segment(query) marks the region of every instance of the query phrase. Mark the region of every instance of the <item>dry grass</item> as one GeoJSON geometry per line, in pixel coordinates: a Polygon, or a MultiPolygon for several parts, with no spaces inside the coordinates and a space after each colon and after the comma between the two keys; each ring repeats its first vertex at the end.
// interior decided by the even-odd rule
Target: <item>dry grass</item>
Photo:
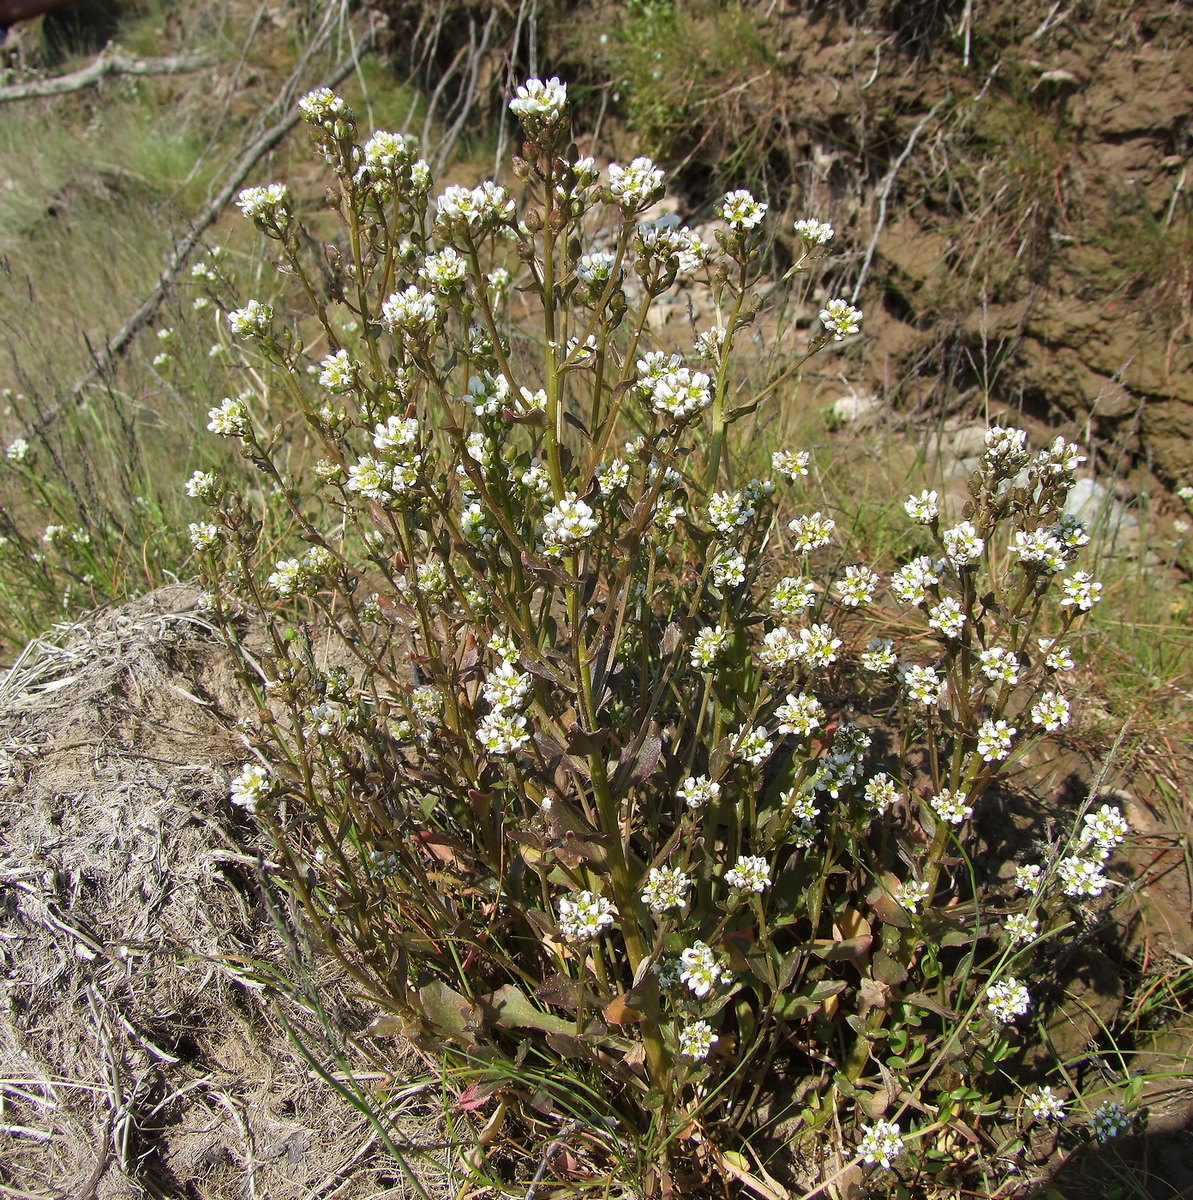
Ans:
{"type": "MultiPolygon", "coordinates": [[[[402,1167],[386,1150],[383,1137],[434,1143],[442,1110],[438,1081],[426,1077],[411,1050],[358,1037],[371,1016],[326,962],[312,963],[263,905],[256,847],[227,804],[227,781],[244,754],[231,727],[249,711],[225,651],[195,606],[196,590],[179,586],[161,591],[32,644],[0,683],[0,880],[6,1001],[0,1021],[0,1121],[8,1135],[0,1161],[2,1194],[66,1200],[145,1195],[192,1200],[240,1197],[288,1200],[416,1194],[402,1167]],[[363,1073],[381,1124],[351,1098],[363,1073]],[[340,1093],[317,1075],[339,1077],[340,1093]]],[[[422,1187],[438,1193],[445,1168],[414,1154],[422,1187]]]]}

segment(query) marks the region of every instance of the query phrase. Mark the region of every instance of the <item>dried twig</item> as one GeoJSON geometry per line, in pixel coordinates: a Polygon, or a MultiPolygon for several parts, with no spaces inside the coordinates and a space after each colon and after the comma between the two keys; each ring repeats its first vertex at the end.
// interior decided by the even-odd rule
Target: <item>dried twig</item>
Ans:
{"type": "Polygon", "coordinates": [[[884,180],[880,193],[879,215],[851,298],[851,303],[856,303],[860,295],[872,263],[878,242],[886,221],[887,208],[896,177],[899,170],[911,155],[918,137],[939,111],[952,97],[947,96],[936,103],[914,128],[904,148],[889,170],[884,180]]]}
{"type": "Polygon", "coordinates": [[[151,75],[187,73],[212,65],[215,59],[210,54],[196,54],[149,58],[132,57],[104,51],[85,68],[65,75],[0,88],[0,102],[26,100],[60,95],[90,87],[106,77],[114,75],[151,75]]]}

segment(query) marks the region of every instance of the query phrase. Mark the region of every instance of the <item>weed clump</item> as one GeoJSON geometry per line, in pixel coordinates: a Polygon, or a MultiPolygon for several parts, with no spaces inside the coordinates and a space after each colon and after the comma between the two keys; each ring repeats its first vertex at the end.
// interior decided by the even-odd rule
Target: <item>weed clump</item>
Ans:
{"type": "MultiPolygon", "coordinates": [[[[1062,507],[1081,457],[1064,439],[1033,451],[1023,430],[992,428],[961,519],[949,523],[933,490],[907,499],[910,551],[897,563],[841,562],[832,518],[815,509],[806,449],[777,450],[767,477],[746,477],[736,426],[828,343],[858,334],[862,314],[839,298],[824,302],[821,333],[790,353],[791,367],[759,390],[743,380],[735,351],[757,312],[766,207],[741,189],[724,197],[715,246],[648,212],[663,194],[664,174],[645,157],[602,173],[570,143],[566,86],[530,80],[511,103],[526,136],[514,166],[524,197],[491,182],[438,194],[411,138],[380,131],[362,142],[352,112],[330,91],[308,94],[301,109],[335,178],[343,286],[333,304],[304,265],[300,222],[282,185],[248,190],[240,202],[303,290],[306,325],[253,300],[226,314],[262,392],[284,395],[321,449],[308,474],[292,473],[258,394],[228,398],[209,415],[288,506],[298,542],[278,556],[250,502],[216,472],[195,472],[186,489],[208,512],[190,528],[214,612],[233,635],[244,607],[265,617],[273,653],[245,660],[258,674],[262,714],[231,796],[272,840],[280,880],[309,927],[386,1015],[380,1026],[442,1052],[452,1078],[552,1138],[575,1136],[575,1175],[668,1186],[693,1171],[755,1180],[789,1171],[780,1147],[832,1138],[847,1162],[904,1179],[1003,1179],[1014,1168],[1031,1125],[1091,1110],[1106,1083],[1047,1052],[1050,948],[1087,928],[1114,888],[1107,861],[1129,832],[1120,811],[1093,798],[1004,881],[980,865],[975,815],[1008,802],[998,782],[1031,746],[1073,720],[1065,688],[1074,631],[1100,598],[1100,584],[1074,565],[1089,535],[1062,507]],[[718,316],[683,355],[654,340],[650,309],[684,275],[710,286],[718,316]]],[[[804,253],[789,274],[807,274],[827,252],[833,230],[814,218],[796,225],[804,253]]],[[[1102,1105],[1092,1116],[1097,1137],[1123,1126],[1102,1105]]]]}

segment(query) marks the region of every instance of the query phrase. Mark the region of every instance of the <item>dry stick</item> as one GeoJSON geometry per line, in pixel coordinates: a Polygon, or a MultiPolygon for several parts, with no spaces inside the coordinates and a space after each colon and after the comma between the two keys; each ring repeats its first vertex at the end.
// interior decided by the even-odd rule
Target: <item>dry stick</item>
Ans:
{"type": "Polygon", "coordinates": [[[138,75],[176,74],[194,71],[212,65],[214,60],[210,54],[199,54],[149,58],[129,57],[118,54],[108,54],[105,50],[87,67],[73,73],[23,84],[0,87],[0,102],[33,99],[54,96],[80,90],[97,83],[107,76],[123,74],[138,75]]]}
{"type": "Polygon", "coordinates": [[[480,66],[484,58],[498,13],[498,8],[493,8],[482,32],[478,46],[470,33],[469,72],[467,86],[459,102],[459,113],[454,122],[443,138],[437,152],[436,161],[440,171],[445,166],[454,148],[464,123],[471,114],[476,94],[480,66]]]}
{"type": "Polygon", "coordinates": [[[880,196],[879,216],[864,258],[863,264],[851,298],[851,303],[856,304],[873,261],[878,241],[885,224],[887,213],[887,207],[898,171],[909,157],[920,134],[939,110],[951,97],[947,96],[934,106],[916,126],[912,132],[903,150],[888,172],[883,184],[880,196]]]}
{"type": "MultiPolygon", "coordinates": [[[[266,153],[278,145],[300,119],[298,111],[293,111],[260,135],[235,163],[225,184],[194,223],[186,235],[178,241],[156,285],[134,313],[100,351],[87,374],[74,382],[68,390],[66,398],[80,404],[84,388],[108,371],[116,360],[125,354],[138,334],[153,319],[169,288],[205,232],[219,217],[257,163],[266,153]]],[[[355,69],[358,57],[372,45],[376,35],[375,27],[369,27],[355,48],[338,66],[325,85],[333,88],[355,69]]],[[[30,436],[40,436],[57,418],[65,407],[66,400],[53,404],[30,431],[30,436]]]]}

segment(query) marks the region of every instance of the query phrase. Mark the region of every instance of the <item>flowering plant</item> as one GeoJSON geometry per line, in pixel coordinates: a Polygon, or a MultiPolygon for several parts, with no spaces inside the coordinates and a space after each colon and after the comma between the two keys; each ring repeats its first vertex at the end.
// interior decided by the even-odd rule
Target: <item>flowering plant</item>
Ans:
{"type": "MultiPolygon", "coordinates": [[[[764,386],[751,381],[734,352],[757,311],[765,205],[736,190],[719,205],[715,245],[649,210],[663,194],[663,173],[645,157],[602,173],[569,142],[566,87],[532,79],[511,103],[527,138],[514,164],[525,198],[495,183],[432,194],[431,174],[410,138],[380,131],[360,144],[353,114],[329,91],[307,95],[301,108],[335,177],[347,257],[330,299],[303,265],[299,219],[283,186],[250,189],[240,202],[302,287],[313,325],[288,327],[255,299],[227,314],[229,330],[259,357],[259,376],[285,395],[319,455],[305,478],[287,473],[251,393],[212,409],[212,433],[233,438],[289,505],[300,546],[273,554],[246,499],[213,473],[196,473],[186,488],[209,512],[190,528],[217,610],[232,631],[244,604],[265,615],[272,653],[259,658],[263,716],[231,795],[273,840],[287,886],[312,930],[398,1027],[542,1125],[580,1116],[593,1171],[615,1158],[669,1181],[678,1165],[749,1176],[740,1151],[760,1125],[796,1116],[799,1132],[842,1128],[846,1153],[872,1169],[896,1171],[930,1130],[968,1130],[969,1156],[926,1149],[917,1157],[942,1172],[1008,1149],[1026,1122],[1061,1114],[1066,1076],[1027,1062],[1034,960],[1110,882],[1105,861],[1128,832],[1116,808],[1090,806],[1066,843],[1019,867],[1015,888],[981,880],[973,864],[977,822],[1002,771],[1033,742],[1069,724],[1070,631],[1099,599],[1099,585],[1071,564],[1089,537],[1062,509],[1080,457],[1063,439],[1034,453],[1021,429],[992,428],[963,513],[947,519],[935,491],[908,498],[910,553],[885,569],[839,561],[832,518],[806,501],[809,451],[782,447],[759,477],[748,477],[730,431],[828,343],[857,334],[862,313],[834,298],[819,313],[824,329],[764,386]],[[708,285],[718,317],[683,354],[652,335],[651,307],[678,279],[708,285]]],[[[832,227],[814,218],[796,223],[802,273],[827,251],[832,227]]]]}

